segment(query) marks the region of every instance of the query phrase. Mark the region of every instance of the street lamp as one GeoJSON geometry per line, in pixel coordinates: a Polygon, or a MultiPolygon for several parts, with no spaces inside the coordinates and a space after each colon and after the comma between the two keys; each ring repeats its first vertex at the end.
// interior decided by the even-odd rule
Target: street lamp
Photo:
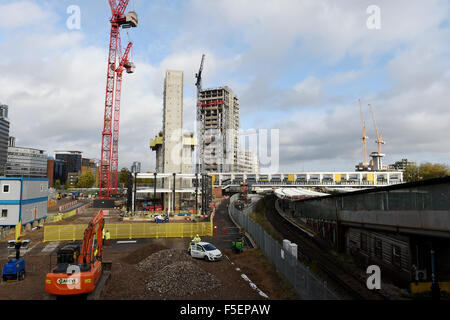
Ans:
{"type": "Polygon", "coordinates": [[[156,207],[155,209],[156,205],[156,194],[157,178],[157,174],[158,173],[154,172],[154,188],[153,205],[153,214],[154,214],[156,207]]]}
{"type": "Polygon", "coordinates": [[[137,211],[136,210],[136,204],[137,178],[137,174],[140,172],[141,168],[141,163],[139,162],[133,162],[133,164],[131,168],[132,173],[134,173],[134,194],[133,201],[133,212],[137,211]]]}
{"type": "MultiPolygon", "coordinates": [[[[175,207],[176,201],[175,197],[176,193],[176,173],[173,173],[173,188],[172,205],[172,210],[175,214],[175,207]]],[[[169,216],[169,212],[167,212],[167,216],[169,216]]]]}
{"type": "Polygon", "coordinates": [[[198,173],[195,174],[196,178],[196,182],[195,199],[195,214],[198,214],[198,186],[199,182],[198,173]]]}

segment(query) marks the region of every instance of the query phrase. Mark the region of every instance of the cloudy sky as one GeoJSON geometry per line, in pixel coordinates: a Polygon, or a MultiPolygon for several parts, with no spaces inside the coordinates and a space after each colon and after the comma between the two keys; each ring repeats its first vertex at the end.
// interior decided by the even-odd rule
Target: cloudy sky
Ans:
{"type": "MultiPolygon", "coordinates": [[[[120,167],[130,166],[133,161],[141,161],[144,170],[154,170],[155,156],[149,148],[149,141],[162,128],[162,94],[165,69],[184,70],[184,117],[186,130],[194,129],[195,109],[195,73],[199,66],[202,53],[206,54],[203,87],[228,86],[240,97],[241,129],[279,129],[279,171],[300,171],[353,170],[355,164],[362,160],[361,139],[362,134],[358,98],[362,99],[364,116],[367,129],[369,153],[376,150],[374,126],[367,103],[373,104],[377,124],[384,140],[385,163],[391,163],[405,157],[418,163],[426,161],[450,163],[450,1],[398,1],[357,0],[339,1],[305,0],[131,0],[128,9],[138,12],[139,28],[122,30],[122,42],[134,41],[132,56],[137,68],[134,74],[124,74],[120,127],[120,167]],[[367,22],[373,22],[373,11],[366,11],[371,4],[379,8],[379,28],[368,28],[367,22]]],[[[107,0],[34,0],[12,1],[0,0],[0,102],[9,104],[10,134],[16,137],[17,145],[45,149],[50,156],[57,150],[80,150],[89,158],[100,158],[105,92],[110,10],[107,0]],[[79,6],[81,15],[80,29],[69,29],[66,22],[72,15],[66,11],[72,5],[79,6]]]]}

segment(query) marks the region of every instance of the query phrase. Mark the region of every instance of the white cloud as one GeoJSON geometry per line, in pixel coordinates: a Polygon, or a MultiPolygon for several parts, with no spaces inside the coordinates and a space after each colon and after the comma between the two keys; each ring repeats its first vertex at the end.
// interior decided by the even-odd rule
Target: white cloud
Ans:
{"type": "Polygon", "coordinates": [[[0,12],[2,13],[2,17],[0,20],[0,27],[7,29],[13,29],[26,26],[37,25],[43,24],[48,22],[51,18],[55,17],[48,12],[42,9],[41,7],[34,3],[29,1],[20,1],[7,4],[0,4],[0,12]]]}
{"type": "MultiPolygon", "coordinates": [[[[156,64],[136,60],[136,73],[124,75],[120,129],[120,166],[129,166],[134,161],[142,161],[144,170],[153,170],[155,157],[149,148],[149,140],[162,128],[162,104],[163,82],[166,69],[184,70],[185,87],[185,130],[194,130],[195,98],[194,75],[198,69],[202,53],[206,54],[203,86],[230,85],[241,100],[241,118],[257,119],[261,109],[285,112],[264,121],[280,129],[282,169],[351,170],[361,157],[358,95],[362,98],[366,108],[369,101],[374,106],[378,124],[387,143],[383,148],[389,163],[405,156],[417,161],[449,158],[448,143],[450,136],[449,91],[449,29],[440,25],[448,16],[448,1],[379,1],[381,12],[381,30],[375,31],[366,29],[366,9],[370,1],[348,1],[340,4],[321,1],[268,1],[258,2],[246,0],[210,1],[192,0],[183,14],[171,11],[171,26],[179,33],[170,43],[168,55],[156,64]],[[300,73],[293,79],[289,79],[290,87],[279,86],[277,81],[283,80],[293,64],[307,66],[318,62],[322,65],[317,74],[300,73]],[[334,89],[356,80],[362,81],[353,93],[330,93],[334,89]],[[387,83],[377,84],[367,78],[377,67],[387,83]],[[346,59],[362,62],[362,66],[345,65],[341,68],[331,69],[346,59]],[[371,88],[380,86],[385,88],[374,93],[371,88]]],[[[50,155],[57,149],[83,150],[86,157],[99,158],[105,94],[107,48],[85,45],[90,35],[82,32],[54,32],[52,26],[59,18],[50,10],[39,6],[36,2],[20,1],[0,6],[0,12],[5,13],[0,26],[9,30],[14,29],[0,46],[3,58],[0,62],[0,100],[10,105],[11,133],[16,136],[18,145],[47,149],[50,155]],[[50,24],[44,30],[35,27],[50,24]]],[[[370,113],[365,109],[369,133],[369,152],[376,147],[370,113]]]]}

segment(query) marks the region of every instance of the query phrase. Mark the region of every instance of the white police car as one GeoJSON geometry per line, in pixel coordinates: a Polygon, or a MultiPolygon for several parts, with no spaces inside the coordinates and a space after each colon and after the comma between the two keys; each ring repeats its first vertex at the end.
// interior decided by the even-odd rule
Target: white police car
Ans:
{"type": "Polygon", "coordinates": [[[190,248],[189,252],[192,257],[206,260],[207,261],[217,261],[222,259],[222,254],[220,250],[218,249],[213,245],[207,242],[198,242],[196,243],[191,245],[190,248]]]}

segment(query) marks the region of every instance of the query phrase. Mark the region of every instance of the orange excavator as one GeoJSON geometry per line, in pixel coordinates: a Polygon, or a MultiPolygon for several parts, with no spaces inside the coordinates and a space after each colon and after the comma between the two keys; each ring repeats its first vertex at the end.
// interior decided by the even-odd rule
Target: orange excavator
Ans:
{"type": "Polygon", "coordinates": [[[110,270],[112,264],[108,263],[102,263],[103,243],[103,229],[104,225],[103,210],[96,214],[85,230],[82,244],[69,244],[59,248],[57,252],[57,265],[46,275],[45,286],[46,293],[58,296],[81,295],[93,292],[103,273],[104,269],[110,270]]]}

